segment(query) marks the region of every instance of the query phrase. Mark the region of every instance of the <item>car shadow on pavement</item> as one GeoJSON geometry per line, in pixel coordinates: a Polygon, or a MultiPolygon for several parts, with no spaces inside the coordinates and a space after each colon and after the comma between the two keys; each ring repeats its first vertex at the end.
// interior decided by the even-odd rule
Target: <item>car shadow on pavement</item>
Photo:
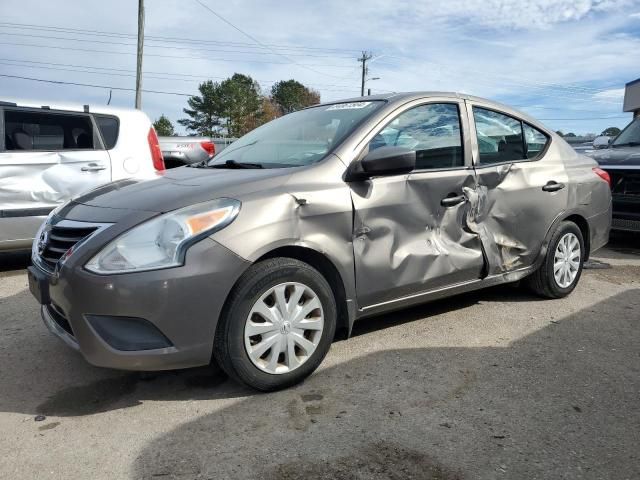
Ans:
{"type": "Polygon", "coordinates": [[[82,416],[139,405],[144,400],[190,400],[224,398],[250,395],[254,392],[227,379],[220,369],[214,366],[167,372],[126,372],[95,367],[87,363],[79,353],[70,349],[48,331],[41,320],[38,306],[26,288],[14,295],[0,299],[0,411],[49,416],[82,416]]]}
{"type": "MultiPolygon", "coordinates": [[[[3,321],[0,325],[0,363],[6,367],[0,370],[0,382],[3,392],[0,396],[0,411],[49,416],[83,416],[140,405],[145,399],[162,401],[234,398],[255,395],[254,391],[232,381],[216,366],[165,372],[127,372],[94,367],[87,363],[81,355],[67,347],[50,333],[42,323],[38,307],[28,290],[25,289],[14,295],[0,300],[3,321]]],[[[483,301],[497,300],[510,302],[532,300],[533,296],[524,290],[506,286],[500,286],[430,303],[357,322],[352,335],[357,336],[448,312],[483,301]]]]}
{"type": "Polygon", "coordinates": [[[371,353],[320,371],[295,388],[271,394],[253,396],[187,423],[149,442],[132,467],[131,478],[217,478],[312,479],[419,478],[423,479],[490,478],[636,478],[640,477],[640,451],[637,447],[640,429],[640,330],[636,313],[640,307],[640,289],[630,289],[568,316],[504,347],[396,349],[371,353]]]}
{"type": "Polygon", "coordinates": [[[27,269],[25,268],[30,265],[30,252],[24,252],[12,252],[0,253],[0,272],[5,272],[15,270],[27,269]]]}

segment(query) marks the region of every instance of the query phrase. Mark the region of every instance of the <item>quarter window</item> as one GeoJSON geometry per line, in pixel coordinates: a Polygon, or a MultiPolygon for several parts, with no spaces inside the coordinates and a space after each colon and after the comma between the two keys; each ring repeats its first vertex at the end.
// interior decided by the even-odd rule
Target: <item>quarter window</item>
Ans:
{"type": "Polygon", "coordinates": [[[103,115],[94,115],[98,128],[101,132],[106,149],[110,150],[114,148],[117,142],[119,131],[119,120],[115,117],[103,115]]]}
{"type": "Polygon", "coordinates": [[[527,158],[530,159],[537,157],[544,149],[548,141],[547,135],[533,127],[527,124],[523,124],[524,138],[525,138],[526,154],[527,158]]]}
{"type": "Polygon", "coordinates": [[[90,149],[94,149],[94,135],[92,123],[89,117],[85,115],[74,115],[7,110],[4,113],[5,135],[5,150],[41,150],[39,151],[90,149]]]}
{"type": "Polygon", "coordinates": [[[415,107],[400,114],[372,139],[369,144],[369,151],[385,146],[400,146],[416,151],[416,170],[459,167],[464,165],[460,120],[459,112],[457,104],[442,103],[444,104],[431,104],[415,107]]]}

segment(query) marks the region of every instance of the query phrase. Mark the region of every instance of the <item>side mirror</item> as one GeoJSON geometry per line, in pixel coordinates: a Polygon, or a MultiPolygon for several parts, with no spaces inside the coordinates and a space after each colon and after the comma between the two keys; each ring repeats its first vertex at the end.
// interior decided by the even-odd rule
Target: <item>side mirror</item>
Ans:
{"type": "Polygon", "coordinates": [[[402,147],[389,146],[378,148],[370,152],[361,160],[352,163],[347,170],[345,177],[345,181],[357,181],[366,179],[377,176],[384,176],[399,175],[409,173],[415,169],[416,161],[416,155],[415,151],[402,147]]]}

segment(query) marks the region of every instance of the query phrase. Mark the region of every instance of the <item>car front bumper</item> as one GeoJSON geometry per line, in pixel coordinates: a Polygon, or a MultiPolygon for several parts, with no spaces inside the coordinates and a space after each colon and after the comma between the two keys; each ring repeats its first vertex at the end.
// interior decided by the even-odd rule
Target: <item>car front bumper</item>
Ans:
{"type": "Polygon", "coordinates": [[[186,255],[185,264],[180,267],[143,272],[112,275],[97,275],[85,270],[82,265],[63,265],[59,272],[51,274],[35,266],[29,268],[31,292],[40,300],[43,320],[48,329],[72,348],[77,350],[93,365],[117,369],[146,371],[185,368],[205,365],[210,362],[217,323],[227,296],[237,279],[248,266],[248,262],[207,237],[191,247],[186,255]]]}

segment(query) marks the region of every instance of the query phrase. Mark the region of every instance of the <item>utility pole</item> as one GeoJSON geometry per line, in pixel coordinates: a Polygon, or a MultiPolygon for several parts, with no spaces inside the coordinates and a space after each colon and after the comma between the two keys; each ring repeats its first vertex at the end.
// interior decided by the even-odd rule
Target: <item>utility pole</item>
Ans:
{"type": "Polygon", "coordinates": [[[137,50],[136,88],[135,101],[135,109],[141,109],[142,91],[142,71],[143,55],[144,33],[144,0],[139,0],[138,17],[138,27],[137,50]]]}
{"type": "Polygon", "coordinates": [[[365,85],[366,77],[368,70],[366,66],[366,62],[370,59],[372,58],[372,54],[369,52],[363,51],[362,53],[362,57],[358,58],[358,61],[362,63],[362,67],[361,90],[361,96],[364,96],[365,89],[365,85]]]}

